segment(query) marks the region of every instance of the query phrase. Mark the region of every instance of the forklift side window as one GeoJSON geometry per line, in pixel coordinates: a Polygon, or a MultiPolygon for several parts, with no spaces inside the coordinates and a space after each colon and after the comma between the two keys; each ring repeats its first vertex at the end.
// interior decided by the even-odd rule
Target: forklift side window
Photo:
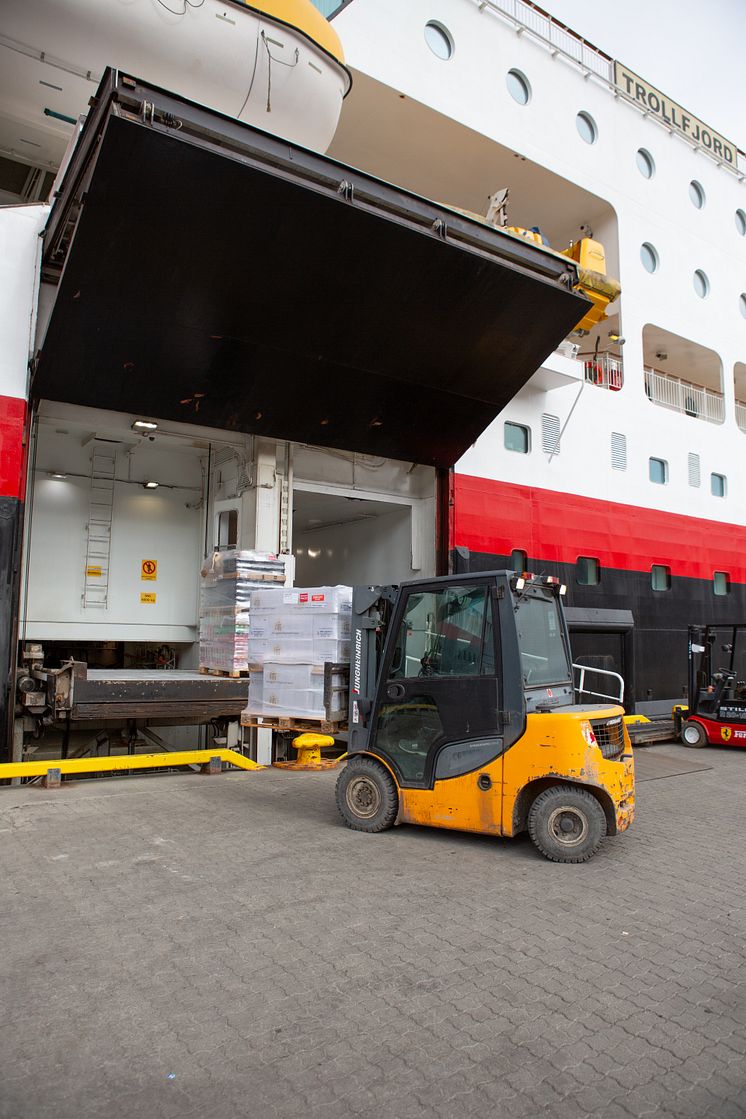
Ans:
{"type": "Polygon", "coordinates": [[[476,586],[449,586],[438,590],[413,593],[408,598],[389,674],[390,678],[408,678],[450,676],[495,675],[495,660],[491,611],[487,584],[476,586]]]}

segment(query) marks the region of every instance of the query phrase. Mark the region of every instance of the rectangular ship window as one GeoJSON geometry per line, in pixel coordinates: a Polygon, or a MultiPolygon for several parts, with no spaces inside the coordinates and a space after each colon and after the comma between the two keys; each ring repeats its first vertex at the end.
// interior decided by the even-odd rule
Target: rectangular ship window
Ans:
{"type": "Polygon", "coordinates": [[[715,595],[719,596],[723,596],[730,593],[730,577],[728,573],[720,571],[715,571],[713,578],[713,590],[715,595]]]}
{"type": "Polygon", "coordinates": [[[727,490],[727,480],[724,475],[716,473],[711,473],[711,492],[713,496],[720,497],[725,497],[727,490]]]}
{"type": "Polygon", "coordinates": [[[530,449],[530,429],[523,425],[506,421],[504,425],[504,445],[506,449],[525,454],[529,453],[530,449]]]}
{"type": "Polygon", "coordinates": [[[513,571],[519,574],[521,574],[527,570],[527,553],[522,550],[513,550],[511,553],[511,562],[513,571]]]}
{"type": "Polygon", "coordinates": [[[666,565],[657,565],[653,564],[651,572],[651,581],[652,589],[656,591],[667,591],[671,589],[671,569],[666,565]]]}
{"type": "Polygon", "coordinates": [[[576,580],[579,585],[596,585],[600,583],[600,565],[598,559],[591,557],[582,556],[577,558],[576,567],[576,580]]]}
{"type": "Polygon", "coordinates": [[[649,477],[651,482],[658,484],[666,484],[668,481],[668,463],[664,460],[654,457],[649,458],[649,477]]]}

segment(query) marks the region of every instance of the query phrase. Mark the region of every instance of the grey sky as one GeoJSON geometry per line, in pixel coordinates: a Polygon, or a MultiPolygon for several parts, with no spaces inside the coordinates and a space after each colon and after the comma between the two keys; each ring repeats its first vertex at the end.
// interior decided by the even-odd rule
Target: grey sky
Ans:
{"type": "Polygon", "coordinates": [[[615,0],[605,4],[595,0],[537,0],[538,5],[607,53],[616,58],[744,150],[746,146],[746,83],[744,79],[744,46],[746,42],[746,0],[615,0]]]}

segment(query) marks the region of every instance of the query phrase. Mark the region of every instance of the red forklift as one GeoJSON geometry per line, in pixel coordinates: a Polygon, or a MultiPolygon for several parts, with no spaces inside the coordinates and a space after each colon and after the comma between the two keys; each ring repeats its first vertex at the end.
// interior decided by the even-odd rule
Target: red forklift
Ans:
{"type": "Polygon", "coordinates": [[[673,708],[675,728],[683,744],[689,747],[698,748],[708,745],[727,745],[746,748],[746,623],[731,624],[691,625],[688,629],[688,688],[689,704],[673,708]]]}

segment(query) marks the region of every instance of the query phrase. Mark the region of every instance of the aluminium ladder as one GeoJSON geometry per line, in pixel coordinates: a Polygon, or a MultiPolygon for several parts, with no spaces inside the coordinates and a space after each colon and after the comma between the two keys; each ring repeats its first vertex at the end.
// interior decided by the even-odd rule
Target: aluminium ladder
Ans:
{"type": "Polygon", "coordinates": [[[117,444],[109,440],[94,438],[92,442],[91,471],[85,564],[82,603],[84,609],[93,608],[106,609],[108,601],[111,544],[117,444]]]}

